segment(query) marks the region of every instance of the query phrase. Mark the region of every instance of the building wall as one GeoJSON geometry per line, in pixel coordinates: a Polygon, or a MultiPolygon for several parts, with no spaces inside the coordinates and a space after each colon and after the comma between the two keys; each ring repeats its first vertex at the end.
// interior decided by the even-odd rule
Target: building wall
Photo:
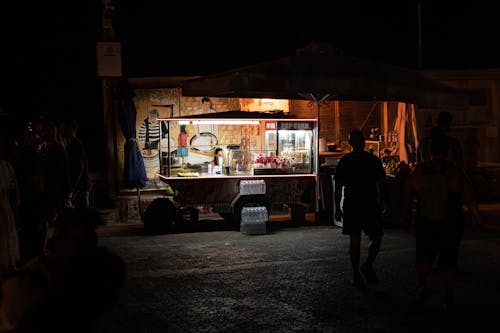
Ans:
{"type": "MultiPolygon", "coordinates": [[[[465,164],[470,171],[471,179],[475,188],[476,195],[479,202],[499,202],[500,196],[500,69],[483,69],[479,70],[445,70],[423,71],[424,74],[431,78],[454,87],[467,90],[472,93],[471,104],[469,108],[453,112],[454,117],[452,134],[461,139],[466,161],[469,160],[469,165],[465,164]],[[476,163],[470,163],[475,158],[476,163]]],[[[428,111],[428,119],[433,118],[438,110],[428,111]]]]}
{"type": "MultiPolygon", "coordinates": [[[[319,134],[320,138],[324,138],[327,143],[332,142],[339,143],[344,148],[349,148],[347,140],[349,132],[355,129],[361,129],[368,140],[369,139],[370,129],[380,127],[380,122],[381,102],[347,101],[327,101],[320,104],[320,112],[319,125],[320,129],[319,134]]],[[[301,100],[290,100],[290,113],[297,117],[308,118],[317,118],[317,104],[313,102],[301,100]]]]}
{"type": "MultiPolygon", "coordinates": [[[[180,114],[174,116],[184,116],[198,114],[202,114],[203,112],[202,105],[201,101],[202,97],[190,97],[182,96],[180,100],[180,114]]],[[[237,98],[222,98],[210,97],[214,111],[221,112],[236,110],[240,110],[240,100],[237,98]]]]}
{"type": "MultiPolygon", "coordinates": [[[[470,133],[460,135],[463,139],[462,144],[470,151],[475,150],[479,163],[500,163],[500,134],[499,130],[500,122],[500,69],[485,69],[483,70],[445,70],[423,71],[424,74],[431,78],[456,88],[463,89],[472,92],[471,104],[469,108],[465,110],[452,110],[454,117],[453,126],[456,132],[474,132],[472,141],[470,133]]],[[[428,119],[434,119],[439,110],[428,110],[428,119]]]]}

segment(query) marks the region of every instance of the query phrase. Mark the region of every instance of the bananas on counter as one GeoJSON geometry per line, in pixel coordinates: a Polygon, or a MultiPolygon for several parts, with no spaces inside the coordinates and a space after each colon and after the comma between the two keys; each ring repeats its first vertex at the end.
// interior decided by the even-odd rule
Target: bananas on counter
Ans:
{"type": "Polygon", "coordinates": [[[176,174],[180,177],[198,177],[199,175],[199,173],[197,172],[179,172],[176,174]]]}

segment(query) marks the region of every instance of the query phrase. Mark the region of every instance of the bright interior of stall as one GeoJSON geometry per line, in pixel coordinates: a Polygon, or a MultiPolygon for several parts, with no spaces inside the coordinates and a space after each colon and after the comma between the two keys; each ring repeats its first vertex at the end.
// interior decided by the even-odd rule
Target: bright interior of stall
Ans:
{"type": "MultiPolygon", "coordinates": [[[[252,175],[256,173],[255,169],[280,169],[274,173],[312,173],[312,162],[314,142],[314,126],[313,122],[290,121],[295,125],[290,125],[287,121],[235,119],[184,120],[167,120],[170,136],[164,139],[160,148],[160,153],[163,157],[161,174],[169,176],[183,176],[240,175],[252,175]],[[172,138],[179,137],[181,125],[188,134],[187,147],[182,151],[179,140],[172,142],[172,138]],[[217,166],[213,166],[216,150],[220,152],[220,161],[217,166]],[[206,129],[202,130],[199,126],[215,126],[210,131],[206,129]],[[220,167],[225,167],[225,172],[218,172],[220,167]]],[[[258,174],[267,173],[262,170],[258,174]]]]}
{"type": "MultiPolygon", "coordinates": [[[[400,102],[375,102],[362,104],[354,111],[342,110],[342,105],[333,107],[331,120],[323,115],[320,120],[320,140],[319,145],[320,161],[324,166],[335,165],[344,154],[350,151],[350,147],[348,143],[348,135],[351,130],[358,129],[364,133],[366,141],[365,149],[382,159],[386,167],[404,164],[411,166],[416,162],[420,133],[414,105],[400,102]],[[325,131],[324,127],[336,129],[333,131],[325,131]]],[[[335,104],[340,103],[335,100],[335,104]]]]}
{"type": "MultiPolygon", "coordinates": [[[[161,125],[157,120],[173,117],[180,118],[199,114],[214,113],[236,110],[265,112],[271,114],[279,112],[298,118],[317,118],[317,104],[304,100],[286,100],[259,98],[192,97],[182,96],[180,88],[163,88],[159,89],[135,89],[134,101],[137,111],[137,121],[138,145],[143,157],[148,180],[145,190],[152,190],[164,188],[164,183],[158,180],[158,174],[165,173],[164,166],[169,164],[174,167],[201,165],[204,169],[212,159],[216,148],[222,148],[224,163],[238,171],[248,171],[249,166],[254,167],[259,156],[273,159],[274,151],[279,151],[281,155],[287,159],[287,164],[294,165],[297,169],[308,170],[307,163],[313,163],[314,151],[316,144],[313,133],[305,134],[298,131],[275,130],[241,120],[219,119],[179,122],[171,122],[168,129],[161,125]],[[179,135],[181,126],[185,126],[187,134],[187,149],[180,148],[184,151],[179,155],[179,135]]],[[[388,161],[402,161],[409,163],[415,162],[418,139],[420,135],[414,106],[406,103],[377,101],[345,101],[329,100],[322,103],[318,121],[319,133],[319,163],[324,164],[334,163],[350,149],[346,138],[351,129],[361,129],[367,138],[367,149],[388,161]]],[[[123,138],[119,137],[117,142],[119,167],[123,168],[122,154],[123,138]]],[[[281,160],[277,159],[270,165],[280,165],[281,160]]]]}

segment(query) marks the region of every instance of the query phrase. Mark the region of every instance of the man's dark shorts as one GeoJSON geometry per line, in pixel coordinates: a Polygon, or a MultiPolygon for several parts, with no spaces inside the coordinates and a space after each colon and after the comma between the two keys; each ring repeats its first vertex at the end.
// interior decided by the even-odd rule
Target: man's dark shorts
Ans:
{"type": "Polygon", "coordinates": [[[372,240],[381,239],[383,235],[383,224],[381,211],[379,207],[369,208],[371,207],[363,207],[351,208],[345,207],[343,210],[343,221],[342,234],[354,236],[361,236],[362,231],[372,240]]]}

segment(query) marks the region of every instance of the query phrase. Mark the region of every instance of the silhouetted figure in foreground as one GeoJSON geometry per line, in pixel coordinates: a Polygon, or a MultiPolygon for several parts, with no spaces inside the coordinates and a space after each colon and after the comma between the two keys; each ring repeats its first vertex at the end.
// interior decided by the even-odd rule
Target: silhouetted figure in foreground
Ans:
{"type": "Polygon", "coordinates": [[[464,230],[464,215],[463,204],[467,204],[472,212],[474,221],[480,220],[472,186],[462,167],[457,166],[449,161],[447,157],[449,146],[446,135],[440,129],[434,129],[431,135],[431,160],[418,165],[405,181],[403,189],[402,204],[402,223],[408,223],[410,205],[410,201],[416,198],[416,266],[418,282],[417,291],[419,301],[423,301],[426,295],[426,285],[427,279],[432,270],[433,261],[439,254],[440,268],[443,274],[444,294],[443,307],[447,308],[453,303],[456,278],[456,270],[458,253],[464,230]]]}
{"type": "Polygon", "coordinates": [[[15,332],[89,332],[101,314],[113,306],[118,299],[119,293],[123,285],[125,273],[125,266],[123,260],[117,255],[104,247],[98,247],[90,251],[78,254],[69,261],[65,271],[58,280],[46,293],[42,301],[21,319],[15,332]]]}
{"type": "Polygon", "coordinates": [[[6,136],[0,133],[0,281],[12,270],[15,268],[19,261],[20,257],[16,218],[16,212],[20,204],[20,196],[16,173],[13,166],[9,161],[7,150],[8,140],[6,136]]]}
{"type": "MultiPolygon", "coordinates": [[[[453,164],[458,167],[464,167],[464,159],[463,152],[461,144],[459,140],[449,135],[453,118],[451,113],[447,111],[443,111],[438,114],[436,126],[431,129],[431,132],[434,132],[438,130],[442,131],[445,136],[448,143],[448,151],[447,158],[448,162],[453,164]]],[[[432,156],[431,149],[431,142],[432,134],[428,134],[430,135],[422,138],[417,156],[419,164],[430,161],[432,156]]]]}
{"type": "Polygon", "coordinates": [[[89,176],[87,152],[83,143],[77,136],[79,126],[75,120],[65,120],[62,124],[62,135],[64,139],[65,147],[67,154],[69,169],[69,176],[71,188],[71,206],[73,207],[82,209],[89,208],[89,193],[91,188],[91,184],[89,176]]]}
{"type": "Polygon", "coordinates": [[[96,211],[68,209],[54,222],[54,235],[48,244],[46,254],[27,263],[1,284],[2,295],[0,306],[0,332],[70,332],[87,332],[97,318],[116,301],[124,281],[125,273],[125,264],[120,257],[105,248],[97,246],[96,226],[102,222],[96,211]]]}
{"type": "Polygon", "coordinates": [[[364,150],[365,140],[361,131],[353,130],[349,136],[349,143],[352,147],[352,151],[340,159],[335,172],[335,219],[343,222],[342,233],[350,236],[350,246],[349,251],[353,272],[353,286],[364,289],[366,286],[362,278],[361,272],[369,283],[377,283],[378,279],[373,268],[374,261],[380,249],[383,234],[381,210],[378,193],[379,182],[385,178],[385,172],[380,159],[364,150]],[[361,234],[363,230],[370,240],[366,261],[360,267],[360,258],[361,234]],[[341,206],[342,194],[344,198],[342,208],[341,206]]]}
{"type": "Polygon", "coordinates": [[[15,168],[17,173],[21,196],[20,201],[21,205],[18,211],[19,240],[20,244],[21,262],[25,262],[39,256],[43,251],[45,239],[44,202],[43,180],[44,168],[44,142],[43,135],[46,121],[42,119],[38,119],[26,132],[24,138],[19,145],[17,155],[15,168]]]}
{"type": "MultiPolygon", "coordinates": [[[[449,132],[451,128],[453,117],[449,111],[441,111],[437,117],[436,126],[432,128],[428,136],[422,138],[418,150],[417,157],[419,163],[429,162],[432,158],[431,148],[432,138],[436,133],[441,132],[446,138],[448,145],[447,162],[463,169],[464,165],[464,158],[461,144],[459,140],[449,135],[449,132]]],[[[436,257],[434,265],[434,270],[439,271],[440,267],[439,257],[436,257]]]]}

